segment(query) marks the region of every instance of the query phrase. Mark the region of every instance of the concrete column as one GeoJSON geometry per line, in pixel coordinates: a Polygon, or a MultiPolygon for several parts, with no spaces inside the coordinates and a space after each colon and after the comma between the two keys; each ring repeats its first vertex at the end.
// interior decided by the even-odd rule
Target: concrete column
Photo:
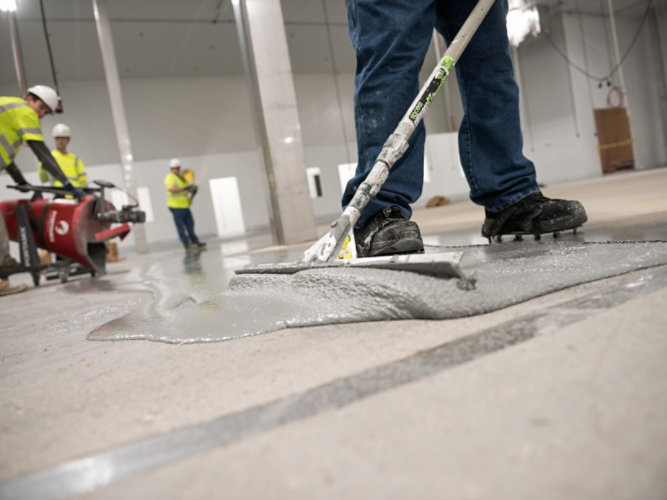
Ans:
{"type": "MultiPolygon", "coordinates": [[[[124,178],[124,188],[133,198],[138,199],[132,164],[133,159],[123,100],[109,20],[106,11],[106,0],[93,0],[94,13],[105,73],[106,81],[109,94],[118,147],[124,178]]],[[[147,253],[148,249],[144,226],[140,224],[133,224],[133,232],[137,253],[147,253]]]]}
{"type": "Polygon", "coordinates": [[[250,98],[258,144],[261,150],[269,196],[268,204],[274,244],[291,244],[316,239],[316,233],[313,204],[309,194],[302,140],[294,87],[281,7],[279,0],[232,0],[243,58],[250,83],[250,98]]]}
{"type": "Polygon", "coordinates": [[[663,158],[667,156],[667,75],[664,62],[667,58],[663,48],[667,46],[667,34],[661,31],[659,25],[659,13],[658,8],[654,5],[650,14],[650,37],[659,43],[654,44],[655,50],[654,62],[655,60],[657,90],[659,97],[659,106],[662,126],[663,138],[663,158]]]}

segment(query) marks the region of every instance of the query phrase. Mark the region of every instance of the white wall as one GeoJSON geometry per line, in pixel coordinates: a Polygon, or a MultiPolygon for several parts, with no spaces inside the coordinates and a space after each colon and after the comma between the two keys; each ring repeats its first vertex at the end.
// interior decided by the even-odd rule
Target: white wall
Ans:
{"type": "MultiPolygon", "coordinates": [[[[601,89],[595,82],[576,71],[571,71],[572,85],[578,100],[576,110],[584,132],[596,134],[591,110],[620,104],[620,98],[613,86],[622,87],[623,81],[627,90],[622,104],[628,109],[634,142],[635,164],[638,169],[651,168],[667,164],[663,127],[664,121],[660,107],[661,96],[659,66],[656,62],[660,55],[648,21],[638,36],[637,41],[620,68],[611,78],[612,88],[603,83],[601,89]]],[[[580,66],[587,69],[593,75],[607,75],[618,62],[611,40],[607,45],[606,37],[611,35],[609,24],[604,24],[601,17],[565,15],[562,20],[567,35],[568,55],[580,66]]],[[[639,25],[639,19],[630,19],[616,16],[615,20],[619,41],[619,49],[621,57],[626,53],[639,25]]]]}
{"type": "Polygon", "coordinates": [[[444,196],[457,201],[468,197],[469,190],[467,182],[464,176],[458,152],[458,134],[454,133],[448,133],[428,134],[426,141],[425,152],[428,162],[430,181],[425,183],[421,197],[415,205],[419,207],[425,205],[431,197],[438,195],[444,196]]]}
{"type": "MultiPolygon", "coordinates": [[[[199,190],[193,201],[192,209],[196,225],[196,231],[199,236],[216,237],[217,231],[209,184],[210,179],[222,177],[237,177],[240,193],[258,193],[262,197],[264,192],[258,154],[253,152],[204,155],[192,157],[180,156],[183,168],[191,168],[196,174],[196,180],[199,190]]],[[[136,186],[150,189],[154,221],[145,224],[146,235],[148,242],[178,241],[171,215],[166,206],[166,193],[163,182],[169,171],[168,166],[169,157],[141,162],[134,162],[136,186]]],[[[265,203],[254,196],[247,195],[241,198],[242,209],[248,232],[266,228],[268,217],[265,203]]],[[[101,178],[122,185],[122,172],[117,164],[93,167],[89,169],[89,179],[101,178]]],[[[133,240],[129,240],[123,244],[131,245],[133,240]]]]}

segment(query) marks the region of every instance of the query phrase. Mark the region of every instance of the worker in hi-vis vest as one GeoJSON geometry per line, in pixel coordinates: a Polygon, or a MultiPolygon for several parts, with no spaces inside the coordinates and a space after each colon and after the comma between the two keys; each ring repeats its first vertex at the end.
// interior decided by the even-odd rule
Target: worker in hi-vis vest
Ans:
{"type": "MultiPolygon", "coordinates": [[[[56,146],[51,152],[63,172],[73,186],[78,187],[88,187],[88,180],[84,165],[80,158],[67,150],[69,144],[71,139],[71,132],[69,127],[62,123],[58,123],[53,128],[52,133],[56,146]]],[[[45,183],[50,183],[55,187],[60,187],[64,184],[59,180],[55,178],[40,164],[38,172],[40,180],[45,183]]]]}
{"type": "Polygon", "coordinates": [[[204,249],[207,243],[200,242],[194,231],[194,220],[190,208],[192,201],[192,196],[197,190],[196,186],[188,183],[186,179],[181,175],[181,164],[179,159],[175,158],[170,161],[170,172],[165,178],[164,182],[167,193],[167,205],[173,216],[179,238],[187,252],[196,252],[204,249]]]}
{"type": "MultiPolygon", "coordinates": [[[[44,165],[51,175],[62,182],[65,189],[77,197],[84,197],[83,191],[71,184],[48,149],[44,142],[40,126],[40,119],[56,110],[59,104],[59,98],[55,90],[47,86],[38,85],[28,88],[25,99],[18,97],[0,97],[0,170],[6,170],[18,186],[28,184],[14,160],[25,141],[35,155],[44,165]]],[[[19,262],[12,258],[9,252],[9,240],[4,220],[0,216],[0,267],[5,271],[12,271],[21,267],[19,262]]],[[[17,286],[11,286],[7,280],[0,280],[0,296],[22,291],[25,287],[17,286]]]]}

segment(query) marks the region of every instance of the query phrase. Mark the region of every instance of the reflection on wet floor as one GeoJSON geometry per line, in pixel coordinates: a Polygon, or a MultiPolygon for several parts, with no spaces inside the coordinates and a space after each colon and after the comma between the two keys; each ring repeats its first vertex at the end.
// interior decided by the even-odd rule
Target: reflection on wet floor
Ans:
{"type": "MultiPolygon", "coordinates": [[[[667,242],[592,243],[559,239],[546,243],[542,240],[519,244],[479,245],[455,248],[463,253],[461,268],[466,275],[477,280],[476,290],[465,290],[457,285],[457,279],[444,279],[407,272],[381,269],[313,269],[291,274],[234,275],[233,271],[215,251],[183,257],[183,275],[175,278],[171,261],[150,264],[141,283],[153,296],[151,303],[97,328],[87,336],[91,340],[117,340],[142,339],[175,343],[207,342],[233,339],[298,326],[401,319],[448,319],[485,313],[574,285],[667,263],[667,242]]],[[[278,262],[285,254],[285,250],[244,257],[251,260],[278,262]]],[[[429,247],[428,252],[452,250],[448,248],[429,247]]]]}
{"type": "MultiPolygon", "coordinates": [[[[489,244],[489,240],[478,233],[473,233],[467,231],[453,231],[442,234],[426,236],[423,239],[425,244],[436,246],[456,246],[485,245],[489,244]]],[[[543,235],[537,239],[533,236],[524,236],[520,237],[508,236],[502,236],[502,244],[521,244],[525,242],[539,242],[547,244],[552,242],[571,241],[583,242],[592,240],[583,233],[579,231],[575,232],[570,231],[561,233],[554,237],[551,233],[543,235]]],[[[605,239],[596,241],[617,241],[605,239]]],[[[499,242],[495,242],[491,244],[496,244],[499,242]]]]}
{"type": "MultiPolygon", "coordinates": [[[[571,231],[562,232],[555,237],[551,234],[542,235],[538,241],[543,244],[563,242],[594,242],[598,243],[620,241],[667,241],[667,226],[663,223],[657,222],[646,216],[645,220],[629,219],[625,221],[616,221],[612,224],[604,224],[588,223],[575,232],[571,231]]],[[[424,236],[424,243],[428,245],[439,246],[486,245],[488,240],[475,231],[465,230],[453,230],[440,234],[424,236]]],[[[504,236],[501,244],[519,244],[537,242],[533,236],[524,236],[520,242],[511,236],[504,236]]],[[[664,213],[655,215],[661,221],[664,217],[664,213]]]]}
{"type": "Polygon", "coordinates": [[[201,252],[197,252],[195,253],[185,253],[183,260],[183,266],[185,274],[201,273],[202,269],[201,262],[201,252]]]}
{"type": "Polygon", "coordinates": [[[247,253],[249,249],[249,245],[247,240],[240,240],[234,241],[221,243],[219,248],[222,256],[224,257],[237,254],[247,253]]]}

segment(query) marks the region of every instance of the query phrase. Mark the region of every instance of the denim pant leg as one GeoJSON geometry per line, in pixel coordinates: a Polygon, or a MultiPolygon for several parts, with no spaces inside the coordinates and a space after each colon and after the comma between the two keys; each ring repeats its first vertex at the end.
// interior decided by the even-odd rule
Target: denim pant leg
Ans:
{"type": "MultiPolygon", "coordinates": [[[[371,169],[385,141],[394,130],[419,92],[419,72],[432,37],[435,13],[434,0],[346,0],[350,35],[356,53],[357,65],[355,80],[355,120],[358,150],[358,162],[356,174],[349,182],[343,195],[342,203],[344,207],[348,204],[357,188],[371,169]]],[[[411,213],[410,205],[418,199],[422,191],[425,130],[422,122],[410,139],[410,147],[404,155],[393,167],[391,173],[376,197],[370,200],[356,227],[362,227],[370,217],[390,204],[399,206],[404,216],[409,217],[411,213]]]]}
{"type": "Polygon", "coordinates": [[[194,224],[195,226],[194,219],[192,213],[190,209],[186,209],[184,220],[184,225],[190,242],[196,244],[200,243],[194,231],[194,224]]]}
{"type": "Polygon", "coordinates": [[[183,246],[187,248],[189,246],[189,242],[188,237],[186,233],[186,227],[185,220],[187,209],[168,208],[172,213],[174,221],[180,241],[182,242],[183,246]]]}
{"type": "MultiPolygon", "coordinates": [[[[469,185],[471,200],[493,212],[501,211],[530,194],[538,191],[534,165],[522,154],[523,140],[520,126],[518,88],[514,76],[506,28],[507,0],[497,0],[494,4],[455,67],[463,101],[465,114],[459,132],[460,159],[469,185]]],[[[477,1],[472,0],[439,1],[436,10],[436,27],[449,43],[465,20],[477,1]]]]}

